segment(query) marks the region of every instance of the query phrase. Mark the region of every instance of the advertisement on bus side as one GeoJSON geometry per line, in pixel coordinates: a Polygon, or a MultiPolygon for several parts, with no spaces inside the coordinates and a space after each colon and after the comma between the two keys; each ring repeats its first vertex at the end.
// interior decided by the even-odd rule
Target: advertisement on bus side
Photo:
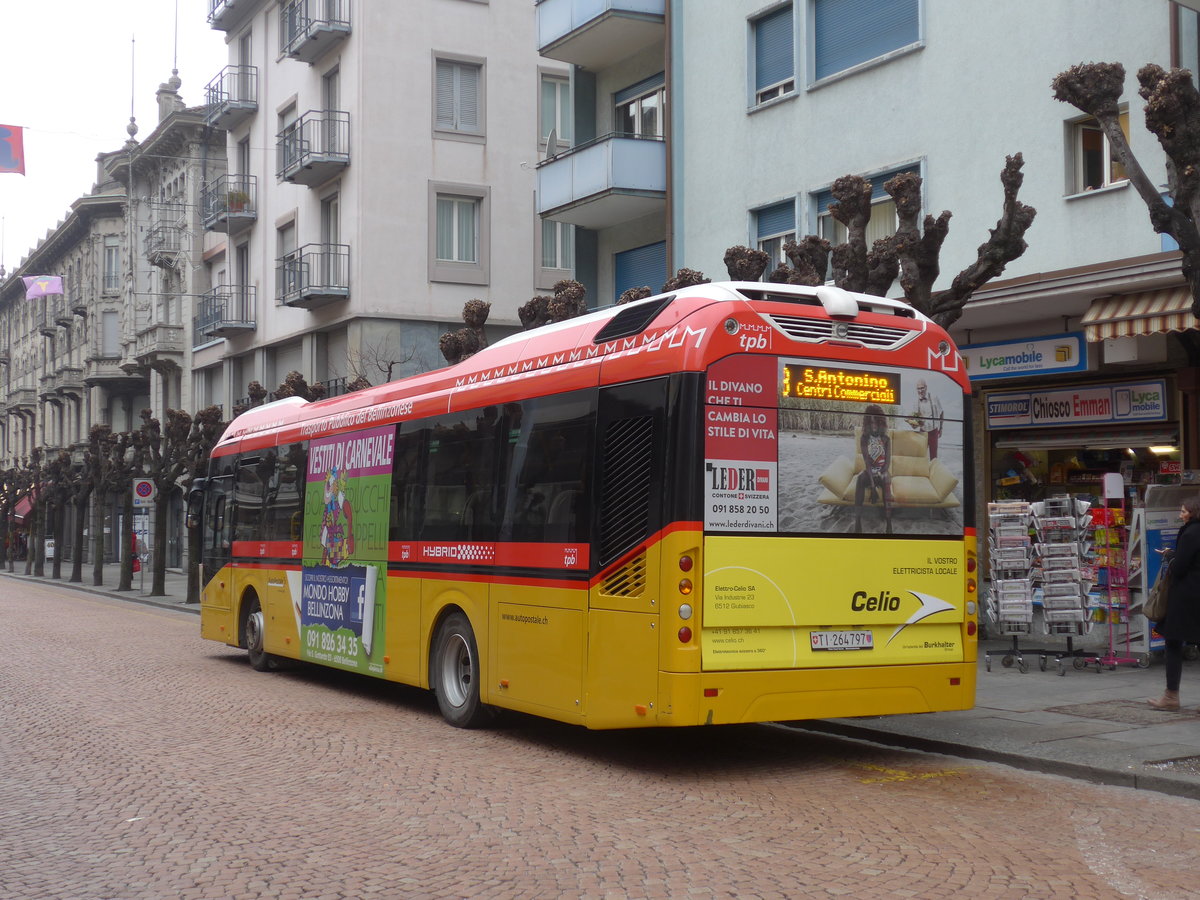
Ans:
{"type": "Polygon", "coordinates": [[[706,670],[785,668],[943,662],[961,660],[965,550],[963,541],[902,539],[869,543],[838,538],[812,538],[801,542],[775,537],[712,536],[705,540],[703,663],[706,670]]]}
{"type": "Polygon", "coordinates": [[[391,426],[311,441],[308,457],[302,570],[298,608],[302,659],[369,674],[381,674],[385,616],[389,504],[395,432],[391,426]]]}

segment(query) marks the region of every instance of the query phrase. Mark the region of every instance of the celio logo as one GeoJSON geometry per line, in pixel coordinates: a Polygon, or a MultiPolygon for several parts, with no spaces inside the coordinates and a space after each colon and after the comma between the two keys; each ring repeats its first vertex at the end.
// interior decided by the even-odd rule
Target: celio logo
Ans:
{"type": "MultiPolygon", "coordinates": [[[[855,591],[850,598],[850,606],[853,612],[895,612],[901,608],[902,596],[883,589],[873,597],[864,590],[855,591]]],[[[889,645],[904,628],[937,613],[956,610],[954,605],[937,597],[911,590],[906,592],[918,600],[920,606],[904,623],[900,624],[888,639],[889,645]]]]}

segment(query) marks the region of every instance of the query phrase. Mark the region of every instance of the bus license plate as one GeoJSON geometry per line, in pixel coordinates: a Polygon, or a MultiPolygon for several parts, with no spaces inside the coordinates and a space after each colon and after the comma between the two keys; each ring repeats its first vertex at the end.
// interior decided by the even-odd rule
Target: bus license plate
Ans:
{"type": "Polygon", "coordinates": [[[868,650],[873,649],[873,632],[867,631],[817,631],[811,632],[811,646],[813,651],[824,650],[834,651],[847,650],[868,650]]]}

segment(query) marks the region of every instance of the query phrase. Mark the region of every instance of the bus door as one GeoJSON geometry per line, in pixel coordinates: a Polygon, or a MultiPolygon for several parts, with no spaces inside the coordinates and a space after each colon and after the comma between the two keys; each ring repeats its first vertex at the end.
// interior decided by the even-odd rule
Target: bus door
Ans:
{"type": "Polygon", "coordinates": [[[228,609],[232,580],[228,572],[221,572],[231,564],[232,550],[232,510],[233,475],[223,475],[209,479],[204,499],[204,507],[201,521],[203,530],[201,547],[202,577],[202,586],[205,604],[228,609]]]}

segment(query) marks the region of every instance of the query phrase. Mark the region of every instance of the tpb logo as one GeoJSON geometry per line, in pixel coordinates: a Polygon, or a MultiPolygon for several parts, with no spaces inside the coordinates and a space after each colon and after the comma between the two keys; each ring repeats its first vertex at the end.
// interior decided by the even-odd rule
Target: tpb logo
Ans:
{"type": "Polygon", "coordinates": [[[564,551],[564,559],[563,563],[564,567],[574,567],[578,561],[578,547],[566,547],[564,551]]]}
{"type": "Polygon", "coordinates": [[[766,349],[768,345],[767,336],[764,334],[742,334],[738,339],[739,346],[745,351],[766,349]]]}

